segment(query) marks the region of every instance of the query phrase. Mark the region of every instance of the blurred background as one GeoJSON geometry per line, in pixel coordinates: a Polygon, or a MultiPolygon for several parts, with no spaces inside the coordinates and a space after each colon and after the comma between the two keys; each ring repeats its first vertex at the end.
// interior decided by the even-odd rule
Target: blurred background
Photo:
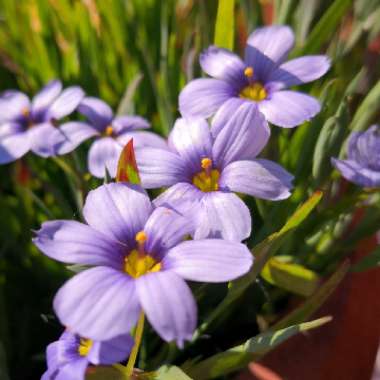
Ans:
{"type": "MultiPolygon", "coordinates": [[[[294,299],[298,302],[311,294],[320,280],[334,272],[338,263],[351,254],[359,242],[380,230],[380,205],[367,207],[365,201],[370,195],[350,184],[344,183],[330,165],[330,157],[344,154],[344,143],[350,131],[367,129],[374,120],[379,121],[380,82],[380,4],[378,0],[278,0],[235,0],[235,52],[242,53],[249,33],[257,26],[274,23],[291,25],[296,35],[296,46],[291,56],[326,53],[332,58],[332,69],[323,79],[301,88],[322,100],[323,110],[314,120],[293,130],[272,128],[272,140],[263,155],[279,162],[296,176],[296,187],[293,196],[287,201],[276,203],[247,199],[253,215],[254,233],[249,243],[254,244],[282,226],[290,214],[316,189],[324,189],[325,195],[314,217],[288,238],[279,253],[293,264],[312,274],[313,282],[309,284],[301,272],[301,285],[294,286],[287,283],[274,283],[264,275],[230,312],[237,316],[226,333],[222,320],[213,326],[213,338],[176,358],[179,362],[200,352],[210,355],[258,332],[276,320],[294,299]],[[310,287],[305,295],[305,284],[310,287]]],[[[157,133],[166,136],[178,114],[177,98],[181,89],[191,79],[202,75],[198,62],[199,52],[213,43],[217,0],[0,0],[0,91],[15,88],[32,95],[51,79],[60,78],[66,86],[78,83],[89,96],[99,96],[120,113],[138,114],[148,119],[157,133]]],[[[45,369],[44,354],[46,345],[60,336],[61,328],[52,311],[52,296],[71,272],[40,254],[31,242],[32,233],[44,220],[79,218],[85,192],[101,183],[87,175],[86,154],[88,145],[84,144],[75,154],[47,160],[29,154],[17,162],[0,167],[0,380],[37,380],[45,369]]],[[[202,296],[216,293],[215,302],[220,301],[220,288],[212,287],[198,291],[201,313],[208,310],[202,303],[202,296]]],[[[361,271],[376,266],[379,260],[372,259],[361,271]]]]}

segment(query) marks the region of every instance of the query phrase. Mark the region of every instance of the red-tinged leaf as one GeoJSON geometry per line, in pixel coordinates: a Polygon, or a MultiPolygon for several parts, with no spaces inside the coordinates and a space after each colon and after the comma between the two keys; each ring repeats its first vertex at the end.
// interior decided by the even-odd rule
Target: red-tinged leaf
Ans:
{"type": "Polygon", "coordinates": [[[131,139],[122,150],[118,163],[116,179],[116,182],[128,182],[134,184],[140,184],[141,182],[136,161],[133,144],[133,139],[131,139]]]}

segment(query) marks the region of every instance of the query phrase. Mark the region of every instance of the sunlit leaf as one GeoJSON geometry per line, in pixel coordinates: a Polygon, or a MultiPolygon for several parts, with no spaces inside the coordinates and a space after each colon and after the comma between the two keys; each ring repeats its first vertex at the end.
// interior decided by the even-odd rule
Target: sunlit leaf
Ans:
{"type": "Polygon", "coordinates": [[[289,291],[306,297],[311,295],[316,289],[319,283],[319,278],[316,273],[299,264],[288,262],[279,255],[268,260],[263,269],[261,275],[265,280],[274,285],[289,291]]]}
{"type": "Polygon", "coordinates": [[[216,46],[232,50],[234,43],[234,10],[235,0],[219,0],[218,6],[216,23],[215,28],[215,32],[214,43],[216,46]]]}
{"type": "Polygon", "coordinates": [[[316,320],[295,325],[273,332],[266,332],[259,335],[248,340],[243,344],[235,347],[204,360],[194,366],[188,370],[190,376],[198,380],[213,379],[237,370],[246,366],[252,360],[256,360],[275,348],[280,344],[298,333],[319,327],[333,319],[328,316],[316,320]]]}
{"type": "Polygon", "coordinates": [[[156,373],[156,375],[155,380],[193,380],[179,368],[175,366],[162,366],[156,373]]]}

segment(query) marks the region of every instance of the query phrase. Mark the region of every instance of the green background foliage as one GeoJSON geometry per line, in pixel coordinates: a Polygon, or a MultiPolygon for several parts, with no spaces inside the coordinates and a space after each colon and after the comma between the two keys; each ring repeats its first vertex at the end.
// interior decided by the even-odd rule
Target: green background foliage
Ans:
{"type": "MultiPolygon", "coordinates": [[[[197,59],[200,51],[214,42],[220,46],[230,47],[242,55],[247,36],[254,28],[270,22],[291,24],[296,36],[296,46],[291,55],[327,53],[332,61],[332,68],[324,78],[301,88],[320,99],[323,109],[317,117],[293,130],[272,127],[272,137],[263,155],[280,163],[296,176],[292,198],[281,202],[267,202],[245,197],[253,216],[253,233],[248,243],[257,257],[255,273],[229,285],[192,286],[200,309],[199,328],[192,342],[181,353],[172,345],[165,345],[149,330],[145,332],[139,367],[148,371],[156,369],[164,362],[175,364],[191,374],[206,366],[210,373],[222,374],[206,363],[218,363],[217,357],[198,363],[202,359],[242,344],[259,333],[270,334],[271,325],[281,330],[306,321],[337,285],[348,268],[337,265],[352,253],[359,241],[380,229],[379,195],[343,182],[330,163],[330,156],[344,156],[347,137],[351,130],[364,130],[379,118],[380,78],[380,3],[376,0],[300,0],[266,1],[248,0],[222,1],[218,12],[218,2],[213,0],[20,0],[0,0],[0,89],[17,88],[32,95],[50,79],[61,78],[65,85],[80,84],[88,95],[101,97],[120,113],[136,113],[150,120],[155,131],[166,137],[178,113],[178,93],[188,81],[202,75],[197,59]],[[275,254],[288,259],[281,267],[281,279],[276,282],[276,276],[258,276],[266,261],[275,254]],[[280,318],[290,297],[306,298],[303,304],[288,317],[280,318]],[[286,231],[280,229],[304,201],[307,214],[290,220],[293,225],[286,231]],[[325,195],[315,203],[312,195],[319,188],[325,195]],[[307,295],[296,291],[304,284],[309,285],[307,295]],[[319,286],[326,276],[331,279],[319,286]]],[[[38,379],[45,367],[44,352],[46,345],[60,335],[61,328],[53,313],[51,303],[57,289],[72,272],[40,254],[31,242],[33,232],[46,219],[81,219],[81,209],[86,193],[101,183],[87,175],[86,156],[88,143],[73,154],[48,160],[29,155],[18,162],[0,167],[0,379],[38,379]]],[[[352,269],[361,271],[379,264],[378,249],[370,258],[352,269]]],[[[232,365],[224,371],[229,373],[241,367],[232,365]]],[[[247,359],[247,352],[235,362],[247,359]]],[[[168,369],[171,375],[180,369],[168,369]]]]}

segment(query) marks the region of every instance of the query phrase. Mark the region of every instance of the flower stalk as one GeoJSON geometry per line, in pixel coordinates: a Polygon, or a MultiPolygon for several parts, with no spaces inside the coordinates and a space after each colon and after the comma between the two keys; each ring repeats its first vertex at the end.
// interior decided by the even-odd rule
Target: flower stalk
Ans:
{"type": "Polygon", "coordinates": [[[126,379],[130,379],[133,373],[133,371],[138,354],[141,343],[144,327],[145,317],[144,312],[141,312],[136,328],[135,335],[135,343],[133,347],[126,366],[125,367],[125,371],[126,379]]]}

